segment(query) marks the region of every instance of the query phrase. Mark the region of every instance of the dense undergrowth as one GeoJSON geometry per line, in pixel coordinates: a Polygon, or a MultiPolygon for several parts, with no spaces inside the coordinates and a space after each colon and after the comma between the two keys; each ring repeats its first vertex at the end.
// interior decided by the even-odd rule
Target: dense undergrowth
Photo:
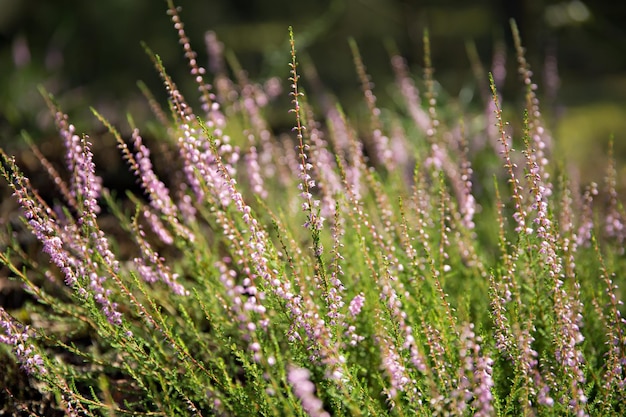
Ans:
{"type": "Polygon", "coordinates": [[[199,105],[192,109],[155,54],[149,51],[170,98],[164,110],[147,90],[143,90],[161,128],[151,130],[149,148],[129,116],[130,136],[125,137],[94,109],[94,114],[117,140],[122,155],[143,191],[113,196],[96,173],[89,136],[79,134],[51,96],[44,92],[65,148],[65,172],[60,172],[32,145],[58,192],[56,199],[42,198],[11,157],[2,152],[2,173],[22,209],[23,223],[39,242],[36,251],[25,247],[5,222],[0,259],[13,280],[19,281],[33,301],[13,310],[0,307],[0,360],[8,366],[0,396],[5,411],[28,414],[109,415],[370,416],[389,415],[619,415],[626,412],[626,336],[620,285],[624,285],[624,211],[617,194],[615,166],[608,164],[605,184],[582,184],[569,176],[563,162],[551,154],[552,140],[543,120],[532,76],[514,25],[519,73],[526,98],[522,129],[513,129],[503,117],[499,93],[502,71],[481,81],[484,112],[457,114],[454,107],[439,104],[425,35],[425,73],[415,80],[400,55],[390,57],[396,80],[397,108],[380,109],[356,44],[351,45],[368,112],[368,121],[356,126],[329,93],[319,89],[314,69],[305,67],[303,83],[292,37],[289,90],[282,94],[278,80],[254,84],[233,60],[227,69],[216,38],[207,37],[213,72],[209,74],[198,64],[174,5],[168,8],[199,91],[199,105]],[[274,134],[263,113],[279,94],[291,95],[294,129],[291,134],[274,134]],[[115,216],[121,230],[115,235],[105,232],[102,219],[115,216]],[[30,390],[21,390],[15,381],[27,378],[30,390]],[[309,85],[319,101],[302,92],[309,85]]]}

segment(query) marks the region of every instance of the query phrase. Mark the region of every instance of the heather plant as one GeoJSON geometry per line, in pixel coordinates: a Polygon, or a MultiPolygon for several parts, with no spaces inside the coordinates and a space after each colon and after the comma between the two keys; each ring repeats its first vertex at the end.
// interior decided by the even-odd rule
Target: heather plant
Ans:
{"type": "MultiPolygon", "coordinates": [[[[413,77],[402,57],[393,51],[390,61],[396,77],[396,107],[380,108],[356,42],[349,42],[369,119],[358,126],[318,81],[313,65],[300,69],[291,30],[288,92],[281,92],[278,79],[254,84],[231,55],[226,61],[215,34],[207,34],[210,75],[198,62],[175,6],[169,1],[169,12],[198,90],[199,106],[192,108],[155,54],[145,47],[163,81],[169,100],[166,109],[142,86],[159,126],[148,140],[130,116],[124,129],[114,126],[95,109],[93,114],[117,140],[120,153],[142,189],[119,196],[104,187],[93,160],[91,138],[78,132],[50,94],[43,92],[65,148],[65,172],[59,172],[30,139],[26,138],[59,192],[56,199],[43,198],[13,159],[1,150],[1,172],[21,208],[23,223],[40,245],[34,253],[22,245],[13,226],[5,223],[0,259],[13,280],[18,280],[33,301],[14,311],[0,306],[0,358],[21,368],[5,375],[29,379],[39,392],[51,394],[49,415],[355,415],[620,415],[626,411],[626,323],[623,318],[624,219],[611,148],[604,186],[578,183],[551,153],[552,143],[518,31],[513,24],[519,72],[526,101],[519,111],[521,128],[514,128],[505,120],[500,93],[503,58],[497,54],[491,76],[480,72],[484,110],[464,115],[439,100],[426,33],[423,77],[413,77]],[[280,93],[291,97],[292,133],[274,132],[264,113],[280,93]],[[116,217],[116,233],[103,226],[103,218],[116,217]]],[[[4,376],[3,408],[38,414],[29,398],[20,398],[4,376]]]]}

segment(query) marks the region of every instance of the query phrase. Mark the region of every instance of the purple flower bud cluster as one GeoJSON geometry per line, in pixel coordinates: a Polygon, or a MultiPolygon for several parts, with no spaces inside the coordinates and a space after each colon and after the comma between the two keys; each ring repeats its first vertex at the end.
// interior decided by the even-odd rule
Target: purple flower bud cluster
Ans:
{"type": "MultiPolygon", "coordinates": [[[[334,345],[332,335],[325,321],[319,313],[319,306],[306,294],[297,295],[290,282],[276,270],[269,268],[268,238],[266,233],[257,219],[253,216],[251,207],[246,204],[241,193],[237,188],[235,180],[231,177],[227,168],[222,162],[221,158],[216,158],[216,169],[221,175],[229,195],[229,199],[235,206],[247,228],[249,239],[240,243],[251,257],[249,260],[254,279],[259,278],[271,289],[272,293],[284,301],[292,322],[292,327],[289,333],[289,339],[293,342],[301,339],[300,331],[304,332],[308,341],[307,347],[310,351],[313,360],[319,361],[327,367],[327,377],[340,381],[345,373],[345,359],[339,354],[338,346],[334,345]]],[[[217,211],[218,220],[225,231],[237,229],[231,226],[231,222],[222,211],[217,211]]],[[[233,234],[230,240],[235,240],[233,234]]]]}
{"type": "Polygon", "coordinates": [[[607,393],[618,395],[626,392],[626,360],[624,356],[626,352],[626,319],[622,316],[620,308],[623,304],[622,300],[618,299],[616,295],[618,288],[613,282],[603,266],[602,277],[606,287],[605,291],[609,301],[610,310],[608,316],[604,319],[605,327],[607,334],[607,343],[609,350],[607,354],[606,371],[604,375],[603,389],[607,393]]]}
{"type": "Polygon", "coordinates": [[[65,395],[61,395],[61,401],[65,406],[65,410],[64,410],[67,416],[72,417],[78,417],[81,415],[76,408],[78,408],[82,409],[82,405],[81,407],[79,402],[77,407],[75,407],[72,401],[72,400],[67,399],[65,395]]]}
{"type": "Polygon", "coordinates": [[[576,235],[577,237],[576,244],[581,247],[589,246],[591,244],[592,234],[594,228],[593,207],[594,197],[598,195],[597,183],[592,182],[586,187],[582,197],[582,203],[580,209],[581,214],[580,215],[579,226],[576,235]]]}
{"type": "MultiPolygon", "coordinates": [[[[363,293],[359,293],[350,301],[348,309],[352,318],[353,319],[357,317],[360,313],[365,303],[365,297],[363,293]]],[[[353,347],[356,346],[366,338],[361,335],[357,334],[355,325],[349,324],[344,334],[344,336],[349,340],[348,344],[353,347]]]]}
{"type": "Polygon", "coordinates": [[[81,198],[85,212],[89,213],[98,214],[100,209],[96,199],[100,197],[102,186],[102,182],[101,178],[95,175],[95,167],[92,161],[92,155],[89,144],[85,137],[81,138],[75,132],[75,127],[68,122],[68,116],[60,111],[55,111],[55,121],[60,135],[64,142],[66,149],[66,168],[72,175],[69,189],[72,197],[77,200],[81,198]]]}
{"type": "Polygon", "coordinates": [[[430,127],[430,119],[428,113],[422,109],[419,91],[414,82],[409,76],[406,60],[402,57],[398,55],[394,55],[391,59],[392,66],[394,70],[396,82],[398,89],[402,94],[409,113],[412,118],[415,125],[421,129],[424,133],[428,131],[430,127]]]}
{"type": "Polygon", "coordinates": [[[473,409],[475,416],[487,417],[493,415],[495,410],[493,404],[494,397],[492,391],[494,385],[492,365],[493,361],[489,356],[485,356],[481,351],[481,345],[482,339],[474,333],[474,325],[472,323],[464,325],[460,335],[461,348],[460,353],[461,368],[460,370],[461,376],[458,391],[458,395],[463,401],[459,403],[458,415],[462,415],[468,402],[473,409]]]}
{"type": "Polygon", "coordinates": [[[258,159],[258,154],[255,146],[251,146],[248,153],[245,156],[246,168],[246,174],[247,172],[249,182],[253,192],[261,198],[265,200],[268,196],[268,193],[264,185],[264,181],[258,159]]]}
{"type": "Polygon", "coordinates": [[[176,8],[171,3],[168,11],[178,35],[179,41],[183,48],[185,57],[187,59],[191,74],[194,78],[194,80],[198,86],[198,91],[201,93],[200,100],[202,104],[202,109],[207,118],[209,127],[220,127],[223,123],[225,119],[219,111],[219,105],[215,100],[215,96],[211,92],[212,86],[204,81],[204,76],[206,72],[205,68],[198,65],[197,60],[197,54],[192,48],[189,40],[184,29],[184,24],[181,19],[176,8]]]}
{"type": "Polygon", "coordinates": [[[527,212],[523,202],[523,190],[516,173],[517,166],[512,159],[510,143],[510,136],[507,135],[505,128],[505,123],[502,116],[502,110],[500,106],[497,92],[494,84],[492,84],[493,101],[495,108],[494,112],[496,116],[497,124],[500,133],[499,140],[501,147],[501,153],[504,160],[504,166],[507,170],[512,190],[512,196],[515,210],[513,217],[517,225],[515,229],[516,233],[528,233],[532,232],[532,228],[527,223],[527,212]]]}
{"type": "Polygon", "coordinates": [[[83,138],[78,145],[84,149],[80,152],[72,152],[73,157],[79,155],[82,162],[74,161],[75,170],[84,170],[75,184],[81,184],[83,188],[74,188],[76,200],[82,203],[82,214],[77,223],[70,219],[62,222],[32,188],[29,182],[18,169],[13,160],[6,160],[11,172],[6,174],[13,178],[10,185],[18,202],[22,207],[30,229],[43,246],[43,251],[49,255],[52,263],[56,265],[63,274],[67,285],[74,288],[82,297],[92,297],[101,307],[108,321],[112,324],[121,324],[121,317],[117,303],[110,300],[111,290],[104,287],[105,280],[104,269],[109,273],[117,273],[119,264],[109,246],[107,239],[96,223],[96,213],[99,209],[92,189],[88,187],[95,182],[94,168],[88,142],[83,138]]]}
{"type": "Polygon", "coordinates": [[[205,200],[205,190],[209,190],[219,203],[228,206],[230,202],[230,195],[226,185],[222,177],[215,167],[215,156],[210,148],[209,140],[200,130],[196,125],[196,121],[193,116],[180,114],[183,119],[179,127],[181,132],[178,138],[179,148],[180,154],[184,164],[184,170],[187,180],[199,202],[205,200]]]}
{"type": "Polygon", "coordinates": [[[143,216],[150,226],[152,230],[156,235],[160,241],[167,245],[172,245],[174,242],[174,238],[158,216],[152,211],[148,208],[145,208],[142,210],[143,216]]]}
{"type": "Polygon", "coordinates": [[[161,281],[170,287],[175,294],[180,295],[189,295],[189,291],[184,288],[184,286],[177,282],[178,274],[172,273],[169,267],[165,262],[165,259],[160,256],[145,239],[145,233],[141,227],[137,224],[134,236],[141,250],[142,258],[134,258],[134,262],[138,272],[144,281],[151,283],[161,281]]]}
{"type": "MultiPolygon", "coordinates": [[[[220,279],[226,291],[226,295],[229,299],[224,307],[229,308],[239,326],[243,340],[248,343],[248,349],[252,352],[253,358],[256,362],[261,362],[263,356],[256,332],[258,329],[265,330],[269,324],[269,319],[266,313],[266,308],[262,303],[265,299],[265,294],[257,289],[252,279],[246,277],[238,284],[237,272],[228,265],[233,261],[229,258],[225,258],[215,264],[220,273],[220,279]]],[[[269,364],[274,361],[270,358],[267,358],[269,364]]]]}
{"type": "Polygon", "coordinates": [[[553,224],[549,217],[546,191],[548,187],[544,187],[539,166],[530,156],[533,152],[531,150],[526,152],[529,169],[529,178],[533,192],[534,202],[531,208],[536,212],[537,235],[540,240],[539,252],[542,256],[551,282],[551,288],[557,322],[556,327],[557,334],[555,338],[555,357],[569,381],[569,393],[563,395],[570,398],[569,405],[576,414],[586,415],[585,406],[587,400],[584,389],[586,379],[584,373],[584,357],[582,351],[577,347],[584,339],[580,329],[582,325],[582,303],[579,298],[578,283],[574,284],[575,296],[567,295],[563,281],[565,277],[563,266],[563,262],[553,224]]]}
{"type": "Polygon", "coordinates": [[[371,81],[357,45],[355,41],[351,41],[350,45],[357,74],[361,83],[361,87],[369,112],[371,128],[371,140],[373,147],[373,159],[382,165],[388,170],[394,170],[393,153],[389,145],[389,138],[382,131],[382,124],[380,118],[381,110],[376,105],[377,99],[373,91],[374,85],[371,81]]]}
{"type": "MultiPolygon", "coordinates": [[[[298,84],[299,76],[297,72],[297,65],[295,53],[295,44],[291,36],[291,46],[292,62],[290,63],[291,73],[290,79],[292,90],[291,94],[293,107],[290,111],[295,114],[296,124],[293,129],[296,133],[298,142],[297,146],[299,167],[298,168],[298,177],[300,181],[297,188],[301,191],[300,196],[303,201],[302,206],[302,211],[307,212],[307,219],[303,226],[314,231],[321,231],[325,219],[320,215],[319,204],[321,202],[313,197],[312,192],[316,186],[316,182],[309,173],[314,166],[308,161],[309,145],[304,142],[304,135],[306,128],[303,123],[302,109],[299,99],[303,95],[299,90],[298,84]]],[[[321,254],[321,246],[318,246],[314,249],[321,254]]]]}
{"type": "MultiPolygon", "coordinates": [[[[381,290],[381,299],[384,303],[390,314],[394,323],[398,327],[400,335],[399,339],[402,349],[408,353],[410,358],[410,362],[416,371],[423,372],[427,371],[426,359],[419,350],[413,334],[413,328],[407,322],[408,317],[406,312],[402,308],[402,303],[395,288],[391,285],[396,284],[401,292],[403,289],[402,284],[395,279],[388,275],[383,284],[381,290]]],[[[408,292],[403,292],[407,296],[408,292]]]]}
{"type": "Polygon", "coordinates": [[[301,402],[303,408],[309,417],[330,417],[330,414],[324,410],[323,403],[315,394],[315,385],[310,380],[310,373],[307,369],[293,366],[288,369],[288,374],[287,378],[292,388],[294,394],[301,402]]]}
{"type": "Polygon", "coordinates": [[[611,141],[609,151],[609,162],[606,175],[606,193],[608,196],[608,206],[606,215],[604,221],[604,227],[607,237],[614,239],[621,248],[621,253],[625,253],[626,233],[626,212],[621,204],[617,190],[617,175],[613,153],[613,141],[611,141]]]}
{"type": "Polygon", "coordinates": [[[316,185],[322,194],[321,209],[321,216],[330,218],[335,215],[336,203],[335,196],[340,195],[343,191],[341,180],[336,173],[336,165],[334,157],[329,149],[322,130],[318,127],[318,123],[314,122],[313,116],[308,105],[310,115],[308,117],[309,123],[312,127],[310,133],[310,139],[313,146],[311,154],[313,169],[318,180],[316,185]]]}
{"type": "Polygon", "coordinates": [[[533,145],[534,151],[528,156],[532,163],[536,165],[537,174],[543,183],[545,188],[542,192],[546,197],[552,195],[552,184],[550,180],[550,175],[546,168],[549,162],[545,155],[550,149],[552,140],[550,135],[544,127],[539,106],[539,100],[536,93],[538,86],[532,80],[533,74],[525,57],[525,51],[522,46],[520,34],[515,25],[513,25],[513,37],[517,53],[518,66],[518,70],[523,82],[527,88],[526,95],[526,109],[528,113],[528,133],[533,145]]]}
{"type": "Polygon", "coordinates": [[[48,373],[42,357],[37,353],[37,349],[29,340],[31,337],[29,327],[21,324],[14,319],[0,306],[0,343],[11,346],[22,368],[29,374],[42,376],[48,373]]]}
{"type": "Polygon", "coordinates": [[[400,355],[397,351],[395,345],[391,339],[385,336],[381,336],[378,341],[381,352],[382,362],[382,367],[389,378],[390,386],[384,389],[387,399],[392,403],[400,392],[406,392],[411,398],[417,395],[416,381],[410,377],[400,355]]]}
{"type": "Polygon", "coordinates": [[[138,129],[134,128],[132,134],[133,145],[135,150],[135,159],[136,161],[135,170],[141,182],[141,185],[150,197],[151,205],[157,210],[169,218],[176,218],[178,211],[176,206],[170,196],[170,192],[163,182],[159,180],[153,169],[152,163],[150,159],[150,150],[143,144],[143,140],[138,129]]]}

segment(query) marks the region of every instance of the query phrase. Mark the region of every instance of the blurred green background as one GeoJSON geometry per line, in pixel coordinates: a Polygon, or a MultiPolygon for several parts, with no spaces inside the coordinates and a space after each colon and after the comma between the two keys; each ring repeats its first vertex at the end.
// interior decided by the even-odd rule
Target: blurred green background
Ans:
{"type": "MultiPolygon", "coordinates": [[[[549,115],[563,155],[581,165],[583,175],[601,177],[596,168],[603,165],[609,136],[614,133],[617,154],[626,161],[626,1],[478,0],[474,1],[346,0],[297,1],[293,0],[178,0],[184,23],[202,65],[206,62],[204,32],[213,29],[226,48],[234,52],[253,80],[276,76],[288,78],[287,26],[293,25],[301,59],[312,58],[326,87],[338,95],[347,109],[362,99],[347,40],[352,35],[360,46],[368,71],[376,84],[375,92],[384,104],[392,74],[386,45],[393,40],[417,77],[422,75],[423,50],[422,37],[425,27],[430,29],[435,76],[447,96],[463,98],[465,104],[478,103],[477,83],[471,71],[466,48],[467,42],[474,42],[483,64],[489,69],[495,43],[507,44],[508,78],[502,93],[510,105],[521,105],[522,86],[518,79],[509,26],[510,17],[517,20],[541,94],[544,112],[549,115]],[[556,63],[560,83],[545,82],[546,68],[556,63]]],[[[19,132],[24,128],[41,140],[54,136],[46,108],[36,88],[40,84],[54,94],[80,131],[92,132],[97,125],[88,108],[92,105],[120,126],[129,111],[138,121],[151,115],[135,83],[142,79],[160,99],[164,99],[162,84],[139,43],[144,41],[161,56],[168,70],[193,102],[195,94],[175,31],[167,15],[165,0],[109,0],[105,2],[58,0],[0,0],[0,145],[12,151],[24,148],[19,132]]]]}

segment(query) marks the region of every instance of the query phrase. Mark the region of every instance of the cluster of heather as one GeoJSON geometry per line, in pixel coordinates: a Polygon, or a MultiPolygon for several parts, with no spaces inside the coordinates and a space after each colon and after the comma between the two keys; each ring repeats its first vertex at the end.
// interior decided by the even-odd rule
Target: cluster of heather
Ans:
{"type": "MultiPolygon", "coordinates": [[[[128,126],[115,126],[94,109],[95,116],[117,140],[120,154],[142,189],[119,196],[104,187],[93,159],[89,135],[79,133],[51,96],[44,93],[65,149],[65,171],[59,171],[32,143],[32,148],[59,192],[53,200],[41,196],[12,157],[1,151],[1,172],[21,209],[23,224],[37,240],[37,252],[27,250],[5,223],[0,259],[11,279],[20,282],[32,301],[15,312],[0,306],[0,356],[20,366],[19,375],[43,393],[52,393],[54,413],[72,415],[376,416],[441,415],[610,416],[626,414],[626,322],[623,317],[625,213],[617,193],[617,174],[609,148],[605,184],[582,184],[566,163],[552,156],[553,142],[542,114],[532,74],[514,25],[519,75],[526,101],[517,110],[513,126],[505,118],[501,101],[505,57],[499,51],[490,73],[479,68],[482,109],[466,115],[439,101],[426,35],[424,73],[411,74],[403,57],[392,54],[389,69],[395,73],[395,104],[381,108],[356,43],[350,43],[368,117],[357,125],[329,93],[321,89],[313,67],[299,67],[292,32],[287,88],[277,78],[255,84],[233,60],[228,67],[214,33],[205,38],[211,64],[206,71],[198,62],[176,8],[170,3],[169,12],[197,87],[198,100],[187,101],[156,55],[148,50],[170,99],[164,108],[144,87],[143,91],[160,127],[143,131],[129,116],[128,126]],[[267,122],[266,111],[280,94],[290,95],[293,131],[279,134],[267,122]],[[114,216],[119,228],[112,234],[102,220],[114,216]]],[[[7,385],[0,397],[16,409],[35,411],[7,385]]]]}

